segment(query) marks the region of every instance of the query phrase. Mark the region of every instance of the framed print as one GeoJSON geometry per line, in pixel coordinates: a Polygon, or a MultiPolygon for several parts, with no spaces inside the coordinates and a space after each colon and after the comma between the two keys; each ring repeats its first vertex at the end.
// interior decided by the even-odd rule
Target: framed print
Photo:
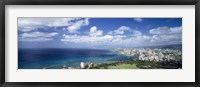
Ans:
{"type": "Polygon", "coordinates": [[[1,73],[1,86],[4,87],[50,86],[54,87],[75,86],[130,86],[158,87],[162,86],[183,87],[195,87],[199,86],[199,62],[198,53],[199,13],[199,0],[171,0],[165,1],[151,0],[153,1],[145,0],[140,1],[138,0],[129,1],[96,0],[97,1],[87,0],[83,1],[77,0],[57,0],[59,1],[52,0],[48,1],[44,0],[39,1],[10,0],[6,1],[2,1],[1,18],[1,65],[0,69],[1,73]]]}

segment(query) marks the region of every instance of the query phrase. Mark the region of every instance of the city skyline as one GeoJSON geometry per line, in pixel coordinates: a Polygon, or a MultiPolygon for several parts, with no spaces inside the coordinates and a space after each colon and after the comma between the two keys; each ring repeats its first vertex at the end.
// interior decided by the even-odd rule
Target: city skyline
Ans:
{"type": "Polygon", "coordinates": [[[19,48],[118,48],[116,47],[127,48],[147,46],[168,45],[175,44],[182,44],[182,18],[18,18],[18,44],[19,48]]]}

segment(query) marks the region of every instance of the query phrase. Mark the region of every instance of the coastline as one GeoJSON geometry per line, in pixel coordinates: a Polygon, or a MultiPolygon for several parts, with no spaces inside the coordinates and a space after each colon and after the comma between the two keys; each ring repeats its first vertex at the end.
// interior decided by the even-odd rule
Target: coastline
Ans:
{"type": "MultiPolygon", "coordinates": [[[[71,59],[73,59],[77,61],[74,63],[70,63],[73,64],[74,65],[70,65],[68,60],[65,59],[60,61],[59,60],[57,64],[44,65],[38,68],[31,68],[34,69],[175,69],[182,68],[182,51],[181,49],[173,48],[118,48],[114,49],[109,49],[108,51],[96,50],[89,50],[85,51],[83,50],[79,51],[75,51],[73,52],[75,57],[71,59]],[[79,57],[84,53],[84,54],[87,53],[87,56],[83,57],[79,57]],[[81,55],[79,56],[77,56],[77,52],[80,52],[81,55]],[[83,59],[84,57],[85,61],[79,60],[82,59],[83,59]],[[88,55],[87,51],[90,52],[88,55]],[[98,60],[97,57],[96,57],[98,54],[98,60]],[[90,60],[87,59],[90,58],[90,60]],[[76,60],[77,58],[78,60],[78,61],[76,60]]],[[[63,52],[62,55],[66,55],[66,50],[62,49],[62,52],[63,52]]],[[[39,50],[35,52],[39,53],[42,52],[41,55],[44,52],[39,50]]],[[[63,58],[69,58],[68,55],[68,54],[71,55],[73,54],[68,53],[67,56],[63,58]]],[[[51,53],[55,52],[54,48],[53,50],[49,52],[51,53]]],[[[19,68],[22,69],[32,69],[30,68],[19,68]]],[[[46,58],[53,57],[51,56],[47,56],[46,58]]],[[[67,52],[69,52],[72,50],[67,50],[67,52]]],[[[60,52],[61,52],[59,49],[58,52],[60,52]]],[[[60,53],[59,54],[58,56],[60,56],[60,53]]],[[[55,60],[57,58],[56,56],[55,60]]]]}

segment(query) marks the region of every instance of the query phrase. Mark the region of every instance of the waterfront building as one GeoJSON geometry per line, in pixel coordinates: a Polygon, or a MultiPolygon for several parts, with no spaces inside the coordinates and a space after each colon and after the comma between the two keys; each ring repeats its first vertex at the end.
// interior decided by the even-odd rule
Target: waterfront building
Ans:
{"type": "Polygon", "coordinates": [[[80,68],[83,69],[85,68],[85,66],[84,62],[80,62],[80,68]]]}

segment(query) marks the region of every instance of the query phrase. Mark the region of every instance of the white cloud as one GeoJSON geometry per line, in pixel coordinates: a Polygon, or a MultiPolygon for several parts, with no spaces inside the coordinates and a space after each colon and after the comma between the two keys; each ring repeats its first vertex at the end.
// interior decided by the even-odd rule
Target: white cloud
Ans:
{"type": "Polygon", "coordinates": [[[92,37],[94,36],[90,36],[82,35],[83,36],[79,35],[65,35],[64,33],[63,37],[64,38],[60,40],[66,42],[78,43],[82,43],[93,44],[98,44],[107,42],[113,39],[113,36],[109,35],[101,36],[96,36],[92,37]]]}
{"type": "MultiPolygon", "coordinates": [[[[94,34],[96,35],[91,35],[91,33],[88,35],[76,35],[78,34],[72,35],[66,35],[64,34],[62,39],[60,40],[67,43],[69,43],[83,44],[99,45],[108,45],[112,46],[113,44],[113,46],[118,45],[129,45],[127,44],[135,45],[135,43],[139,43],[138,44],[142,41],[146,40],[148,39],[145,39],[149,37],[142,35],[140,31],[135,31],[135,32],[137,36],[129,37],[128,37],[125,35],[101,35],[97,34],[99,35],[94,34]]],[[[91,28],[90,31],[91,32],[96,32],[98,31],[96,27],[95,26],[91,28]]]]}
{"type": "Polygon", "coordinates": [[[148,32],[153,35],[151,39],[151,42],[156,43],[161,43],[174,44],[178,44],[182,43],[182,28],[181,26],[179,27],[159,27],[155,29],[152,29],[148,32]]]}
{"type": "Polygon", "coordinates": [[[82,19],[80,18],[53,18],[48,20],[50,20],[47,24],[46,22],[47,26],[52,27],[64,26],[68,26],[74,24],[74,21],[78,21],[82,19]]]}
{"type": "MultiPolygon", "coordinates": [[[[118,28],[118,29],[113,31],[115,35],[116,34],[124,34],[125,31],[129,31],[130,29],[131,28],[126,26],[122,26],[118,28]]],[[[108,33],[112,34],[112,32],[110,32],[108,33]]]]}
{"type": "Polygon", "coordinates": [[[150,30],[150,34],[155,34],[159,35],[168,34],[181,34],[182,32],[182,27],[169,27],[171,28],[167,27],[157,27],[159,28],[152,29],[150,30]]]}
{"type": "Polygon", "coordinates": [[[106,34],[111,35],[113,34],[113,31],[110,31],[106,34]]]}
{"type": "Polygon", "coordinates": [[[103,31],[101,30],[97,30],[97,28],[98,27],[94,26],[90,28],[90,33],[89,31],[90,36],[99,36],[103,35],[103,31]]]}
{"type": "Polygon", "coordinates": [[[173,44],[178,44],[182,43],[182,35],[180,34],[175,34],[173,35],[153,35],[151,39],[151,42],[156,43],[160,43],[173,44]]]}
{"type": "Polygon", "coordinates": [[[30,33],[25,33],[21,34],[22,38],[28,38],[41,37],[52,37],[57,35],[59,34],[55,32],[49,33],[37,32],[34,32],[30,33]]]}
{"type": "Polygon", "coordinates": [[[133,32],[133,36],[141,36],[143,34],[139,31],[135,30],[133,32]]]}
{"type": "Polygon", "coordinates": [[[68,25],[67,30],[71,33],[76,33],[78,29],[79,30],[82,26],[85,26],[89,24],[89,19],[87,18],[83,20],[79,20],[75,22],[69,26],[68,25]]]}
{"type": "Polygon", "coordinates": [[[24,33],[20,35],[19,40],[22,41],[46,41],[53,40],[53,37],[59,34],[55,32],[50,33],[36,32],[32,32],[30,33],[24,33]]]}
{"type": "Polygon", "coordinates": [[[133,37],[130,38],[132,42],[133,40],[135,43],[142,44],[145,42],[147,43],[151,38],[151,36],[143,35],[140,31],[136,30],[133,30],[133,37]]]}
{"type": "Polygon", "coordinates": [[[171,28],[170,29],[170,33],[173,34],[181,34],[182,32],[182,27],[173,27],[171,28]]]}
{"type": "Polygon", "coordinates": [[[47,27],[67,27],[67,29],[68,31],[73,33],[77,31],[81,27],[89,24],[89,20],[88,18],[82,19],[84,18],[18,18],[18,30],[23,32],[27,32],[39,29],[47,29],[47,27]]]}
{"type": "Polygon", "coordinates": [[[36,38],[19,38],[19,41],[35,41],[39,42],[44,41],[48,41],[53,40],[53,38],[49,38],[40,37],[36,38]]]}
{"type": "MultiPolygon", "coordinates": [[[[156,34],[155,31],[152,35],[152,31],[150,35],[150,29],[149,34],[146,35],[141,32],[138,30],[129,30],[133,33],[131,34],[133,35],[129,36],[125,34],[120,33],[120,34],[111,34],[103,35],[103,30],[101,33],[100,31],[102,30],[98,30],[96,26],[92,26],[88,35],[76,35],[78,34],[72,35],[66,35],[64,34],[62,39],[60,40],[67,43],[72,43],[82,45],[86,45],[90,47],[91,46],[100,46],[117,47],[128,47],[141,46],[156,45],[160,45],[177,44],[181,44],[182,42],[182,36],[181,31],[182,33],[181,27],[176,27],[166,28],[168,32],[167,33],[159,27],[157,31],[156,29],[156,34]],[[161,31],[157,32],[161,29],[161,31]],[[166,33],[163,33],[164,32],[166,33]]],[[[128,30],[131,28],[119,28],[119,30],[122,29],[128,30]]],[[[111,32],[113,33],[115,31],[111,32]]]]}
{"type": "Polygon", "coordinates": [[[141,18],[134,18],[134,20],[138,22],[142,22],[144,20],[141,18]]]}
{"type": "Polygon", "coordinates": [[[141,45],[141,43],[146,41],[150,39],[149,38],[148,36],[142,36],[132,37],[128,37],[124,35],[109,35],[95,36],[79,35],[65,35],[64,33],[63,37],[64,38],[60,40],[66,43],[72,43],[82,45],[86,45],[90,46],[90,47],[95,45],[96,46],[100,46],[98,45],[105,46],[113,47],[124,46],[134,46],[141,45]]]}
{"type": "MultiPolygon", "coordinates": [[[[48,29],[48,27],[61,27],[62,25],[61,31],[66,31],[67,29],[69,35],[63,34],[63,38],[61,40],[62,42],[71,43],[75,43],[79,44],[79,43],[100,45],[104,44],[108,45],[112,45],[131,46],[141,45],[148,44],[178,44],[182,42],[182,27],[160,27],[149,30],[149,34],[144,34],[140,31],[139,30],[141,29],[133,30],[127,26],[122,26],[115,30],[109,32],[105,32],[108,34],[104,36],[105,31],[99,29],[95,26],[91,27],[89,32],[87,34],[89,35],[85,35],[86,33],[79,35],[77,35],[78,30],[82,28],[81,27],[89,25],[89,19],[87,18],[36,18],[19,18],[18,21],[18,25],[19,31],[25,32],[19,35],[19,41],[49,41],[55,39],[53,38],[59,34],[56,32],[47,33],[41,32],[36,32],[32,30],[43,29],[48,29]],[[132,35],[129,34],[132,33],[132,35]]],[[[138,22],[142,22],[144,20],[140,18],[135,18],[134,20],[138,22]]]]}

